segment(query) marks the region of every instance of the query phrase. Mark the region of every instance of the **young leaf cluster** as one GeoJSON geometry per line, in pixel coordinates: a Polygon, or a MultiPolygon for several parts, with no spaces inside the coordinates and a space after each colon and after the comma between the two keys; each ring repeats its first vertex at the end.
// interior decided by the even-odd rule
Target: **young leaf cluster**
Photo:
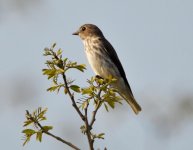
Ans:
{"type": "Polygon", "coordinates": [[[86,106],[86,103],[89,102],[91,101],[89,100],[94,100],[94,103],[95,107],[96,107],[103,104],[104,105],[106,110],[108,111],[109,110],[108,107],[114,108],[115,107],[115,103],[117,103],[121,104],[121,102],[122,98],[117,94],[117,90],[111,86],[115,81],[116,83],[116,79],[109,76],[109,78],[105,79],[102,78],[98,76],[94,77],[91,78],[91,79],[87,81],[89,84],[89,86],[85,88],[82,88],[81,91],[82,95],[86,97],[84,101],[83,101],[80,106],[83,110],[86,106]]]}
{"type": "MultiPolygon", "coordinates": [[[[87,67],[83,64],[77,64],[77,62],[72,62],[70,61],[66,58],[63,59],[62,55],[62,51],[63,50],[59,49],[56,51],[54,50],[56,46],[55,42],[51,47],[52,48],[45,48],[44,51],[44,56],[49,56],[52,58],[48,60],[47,60],[45,64],[47,65],[47,68],[43,69],[43,75],[45,75],[49,78],[47,79],[52,79],[52,86],[47,89],[47,91],[53,92],[55,91],[59,92],[62,87],[64,88],[64,93],[67,94],[67,88],[65,84],[63,83],[58,82],[58,80],[60,76],[63,77],[68,70],[73,69],[80,70],[78,71],[84,72],[84,71],[86,68],[87,67]]],[[[79,89],[80,88],[76,85],[72,85],[73,81],[68,80],[67,83],[67,84],[69,87],[71,89],[76,92],[80,92],[79,89]]]]}
{"type": "Polygon", "coordinates": [[[42,141],[42,136],[44,132],[48,132],[48,131],[53,129],[53,127],[51,126],[41,126],[40,123],[41,121],[46,120],[45,113],[46,115],[47,108],[45,109],[43,109],[40,107],[36,110],[31,114],[30,115],[29,111],[26,111],[26,121],[25,121],[23,126],[26,128],[21,132],[24,134],[24,141],[23,145],[24,145],[28,142],[29,142],[30,139],[33,135],[36,136],[36,140],[40,142],[42,141]],[[32,128],[29,128],[30,127],[32,128]]]}

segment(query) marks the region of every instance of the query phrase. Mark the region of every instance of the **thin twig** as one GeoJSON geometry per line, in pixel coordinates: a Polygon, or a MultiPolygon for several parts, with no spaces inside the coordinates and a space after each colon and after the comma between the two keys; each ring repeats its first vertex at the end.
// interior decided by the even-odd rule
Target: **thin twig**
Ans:
{"type": "Polygon", "coordinates": [[[94,146],[93,145],[94,141],[91,137],[91,128],[88,122],[88,114],[87,113],[89,104],[87,101],[87,104],[84,110],[85,110],[85,122],[84,120],[86,127],[86,133],[89,145],[90,149],[90,150],[94,150],[94,146]]]}
{"type": "Polygon", "coordinates": [[[83,121],[85,120],[85,117],[80,110],[77,105],[75,101],[74,96],[69,89],[66,77],[64,73],[62,75],[64,81],[65,87],[69,96],[70,96],[72,103],[73,106],[83,121]]]}
{"type": "Polygon", "coordinates": [[[57,136],[56,136],[43,128],[43,126],[35,119],[30,115],[32,114],[27,114],[31,117],[30,118],[34,123],[36,125],[42,130],[42,132],[50,136],[63,143],[67,145],[76,150],[80,150],[80,148],[79,148],[73,144],[57,136]]]}
{"type": "MultiPolygon", "coordinates": [[[[62,73],[62,76],[64,81],[65,87],[67,91],[68,95],[69,95],[72,102],[72,105],[75,109],[83,121],[85,120],[85,118],[83,114],[81,112],[76,104],[74,97],[74,96],[69,89],[66,77],[65,73],[62,73]]],[[[58,60],[60,60],[56,54],[54,52],[53,54],[54,58],[58,60]]],[[[62,68],[64,68],[63,64],[62,63],[62,68]]]]}
{"type": "Polygon", "coordinates": [[[91,129],[92,129],[93,125],[96,120],[96,116],[97,112],[98,111],[100,107],[102,102],[100,101],[99,101],[96,107],[95,106],[95,110],[92,112],[92,116],[90,124],[91,129]]]}
{"type": "Polygon", "coordinates": [[[99,90],[98,95],[97,95],[99,99],[98,104],[96,106],[94,111],[93,111],[91,120],[90,124],[91,130],[96,119],[96,116],[97,112],[99,109],[102,103],[101,99],[100,98],[100,97],[102,90],[99,90]]]}
{"type": "Polygon", "coordinates": [[[94,143],[91,137],[91,133],[90,131],[91,129],[88,122],[87,110],[89,103],[87,103],[87,105],[85,109],[85,114],[84,116],[78,107],[76,103],[73,95],[69,89],[66,77],[64,73],[62,74],[64,82],[67,92],[71,99],[72,103],[73,106],[81,118],[84,122],[86,127],[86,133],[90,149],[90,150],[94,150],[93,143],[94,143]]]}

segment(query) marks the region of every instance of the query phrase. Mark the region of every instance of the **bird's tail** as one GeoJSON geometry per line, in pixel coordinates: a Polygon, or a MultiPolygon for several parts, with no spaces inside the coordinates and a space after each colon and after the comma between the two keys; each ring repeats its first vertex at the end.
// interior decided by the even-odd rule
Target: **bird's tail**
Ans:
{"type": "Polygon", "coordinates": [[[121,96],[123,96],[123,97],[126,101],[131,107],[133,111],[134,111],[136,115],[142,110],[141,107],[137,102],[133,96],[129,93],[126,95],[125,94],[121,96]]]}

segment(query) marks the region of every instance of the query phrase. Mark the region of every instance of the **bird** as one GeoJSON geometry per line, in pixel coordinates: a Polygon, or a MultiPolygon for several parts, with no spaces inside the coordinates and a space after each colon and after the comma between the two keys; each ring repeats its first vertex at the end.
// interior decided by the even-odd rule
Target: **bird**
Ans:
{"type": "Polygon", "coordinates": [[[78,30],[72,34],[74,35],[78,35],[81,39],[83,43],[86,55],[89,63],[95,74],[100,77],[105,79],[111,76],[117,80],[111,85],[115,88],[116,88],[119,94],[122,98],[126,100],[126,101],[131,107],[135,114],[137,114],[142,110],[140,105],[139,105],[135,99],[127,79],[126,76],[125,72],[121,63],[115,50],[108,40],[105,37],[102,32],[96,25],[92,24],[85,24],[81,26],[80,26],[78,30]]]}

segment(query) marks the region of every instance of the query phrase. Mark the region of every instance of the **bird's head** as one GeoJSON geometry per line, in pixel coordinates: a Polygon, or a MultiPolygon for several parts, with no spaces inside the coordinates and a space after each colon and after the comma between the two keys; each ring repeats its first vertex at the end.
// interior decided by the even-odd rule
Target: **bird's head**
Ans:
{"type": "Polygon", "coordinates": [[[103,33],[102,32],[96,25],[90,24],[85,24],[81,26],[78,30],[79,31],[74,32],[73,35],[77,35],[83,40],[84,40],[91,37],[103,37],[103,33]]]}

